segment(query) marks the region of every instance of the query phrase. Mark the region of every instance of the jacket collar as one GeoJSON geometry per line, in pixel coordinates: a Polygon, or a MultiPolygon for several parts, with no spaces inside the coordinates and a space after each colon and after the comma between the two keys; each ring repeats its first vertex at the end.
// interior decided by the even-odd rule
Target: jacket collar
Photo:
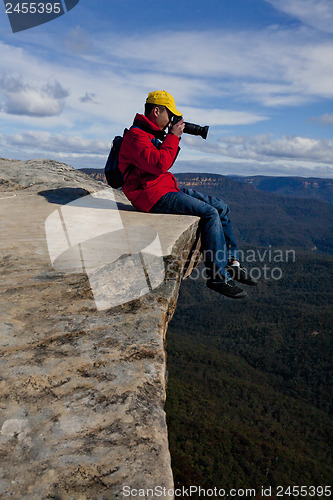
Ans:
{"type": "Polygon", "coordinates": [[[138,127],[146,132],[151,134],[155,137],[161,140],[165,138],[166,134],[165,132],[159,129],[157,125],[156,125],[152,122],[144,115],[140,114],[136,114],[132,126],[134,126],[138,127]]]}

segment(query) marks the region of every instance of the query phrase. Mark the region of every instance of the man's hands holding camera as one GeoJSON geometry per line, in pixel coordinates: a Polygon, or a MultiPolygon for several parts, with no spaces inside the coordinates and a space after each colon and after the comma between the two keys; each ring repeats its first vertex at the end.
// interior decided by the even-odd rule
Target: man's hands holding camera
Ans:
{"type": "Polygon", "coordinates": [[[170,133],[174,134],[175,135],[179,138],[180,138],[184,130],[185,124],[183,117],[182,119],[173,125],[170,131],[170,133]]]}
{"type": "Polygon", "coordinates": [[[183,132],[193,135],[198,136],[198,135],[205,139],[207,138],[208,131],[209,127],[205,126],[203,127],[189,122],[185,122],[183,116],[173,116],[169,125],[169,130],[171,134],[175,134],[179,139],[183,132]]]}

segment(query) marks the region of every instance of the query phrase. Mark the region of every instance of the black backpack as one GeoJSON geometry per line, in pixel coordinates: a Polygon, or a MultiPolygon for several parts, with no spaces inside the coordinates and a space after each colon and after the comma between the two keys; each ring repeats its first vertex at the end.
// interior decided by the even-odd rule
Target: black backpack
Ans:
{"type": "MultiPolygon", "coordinates": [[[[128,130],[129,129],[125,129],[123,135],[123,136],[117,136],[113,139],[110,152],[105,166],[105,175],[107,182],[112,188],[116,189],[120,189],[122,188],[127,177],[134,166],[130,164],[124,174],[119,170],[119,155],[120,149],[123,139],[128,130]]],[[[160,143],[158,139],[155,136],[152,140],[153,144],[157,147],[159,147],[160,143]]],[[[151,130],[140,126],[135,125],[130,128],[140,128],[147,131],[151,132],[151,130]]]]}
{"type": "Polygon", "coordinates": [[[118,189],[122,187],[125,180],[124,175],[119,169],[119,155],[120,149],[124,136],[129,129],[125,129],[123,136],[117,136],[113,139],[110,152],[105,166],[105,176],[108,184],[113,188],[118,189]]]}

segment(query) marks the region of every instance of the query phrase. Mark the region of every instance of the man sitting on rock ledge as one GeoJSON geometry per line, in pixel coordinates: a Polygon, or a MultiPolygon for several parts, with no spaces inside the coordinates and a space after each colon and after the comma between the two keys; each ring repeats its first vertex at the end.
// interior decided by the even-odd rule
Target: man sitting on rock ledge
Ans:
{"type": "Polygon", "coordinates": [[[247,294],[235,281],[252,286],[257,285],[257,281],[253,280],[239,263],[237,245],[233,234],[231,222],[229,218],[229,208],[223,200],[200,193],[191,189],[179,189],[175,177],[169,172],[179,152],[179,142],[185,126],[183,118],[172,126],[172,115],[183,116],[176,108],[174,98],[167,92],[163,90],[150,92],[146,100],[145,109],[145,114],[136,114],[133,125],[125,135],[119,152],[119,168],[124,175],[125,179],[123,191],[132,204],[140,211],[155,213],[191,215],[200,217],[201,240],[207,276],[207,286],[215,291],[232,298],[244,298],[247,294]],[[170,131],[165,135],[166,130],[170,131]]]}

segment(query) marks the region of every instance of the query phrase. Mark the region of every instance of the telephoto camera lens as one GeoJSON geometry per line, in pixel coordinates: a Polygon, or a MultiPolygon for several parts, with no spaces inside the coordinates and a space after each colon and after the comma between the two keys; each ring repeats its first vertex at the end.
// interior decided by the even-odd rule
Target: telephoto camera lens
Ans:
{"type": "Polygon", "coordinates": [[[202,137],[204,139],[208,138],[207,137],[209,127],[207,126],[202,126],[204,127],[191,123],[185,122],[184,133],[185,133],[193,135],[198,135],[202,137]]]}
{"type": "MultiPolygon", "coordinates": [[[[202,126],[195,124],[187,122],[185,122],[184,133],[186,133],[192,135],[200,136],[204,139],[208,138],[207,137],[209,126],[202,126]]],[[[174,125],[178,122],[184,117],[181,116],[173,116],[171,121],[172,125],[174,125]]]]}

